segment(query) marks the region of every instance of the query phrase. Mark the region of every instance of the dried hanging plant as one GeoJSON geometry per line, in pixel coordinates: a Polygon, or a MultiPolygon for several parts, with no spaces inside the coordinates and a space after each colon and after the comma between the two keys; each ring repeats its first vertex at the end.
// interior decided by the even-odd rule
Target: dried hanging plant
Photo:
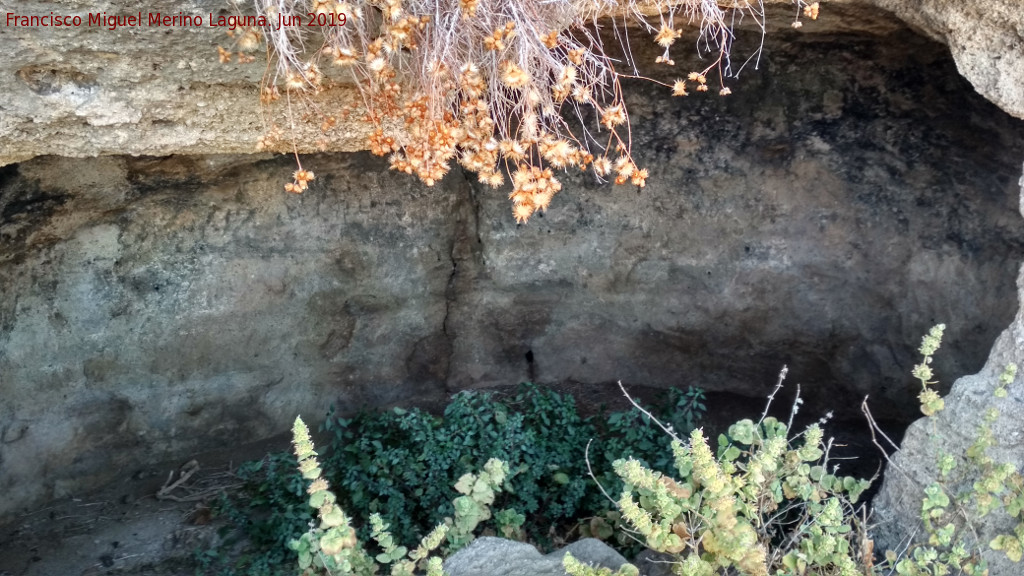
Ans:
{"type": "MultiPolygon", "coordinates": [[[[324,134],[355,111],[375,127],[367,142],[373,154],[388,155],[392,169],[416,175],[429,186],[440,180],[455,162],[476,173],[480,181],[497,188],[511,175],[513,212],[517,222],[525,222],[534,212],[546,210],[561,186],[554,171],[572,167],[592,171],[599,178],[643,187],[649,174],[632,159],[629,118],[619,79],[640,77],[621,29],[628,23],[640,24],[664,50],[656,62],[674,66],[670,51],[687,24],[698,29],[697,49],[711,64],[665,86],[676,96],[708,91],[708,76],[716,77],[722,97],[731,93],[724,80],[735,75],[730,59],[733,23],[748,17],[764,32],[764,11],[760,0],[737,0],[724,6],[715,0],[445,0],[254,0],[258,24],[233,32],[239,49],[251,52],[265,37],[270,61],[260,98],[265,104],[287,95],[289,124],[294,125],[292,104],[300,102],[307,108],[302,120],[318,122],[324,134]],[[341,68],[362,94],[362,104],[328,112],[315,102],[329,68],[341,68]],[[615,28],[625,59],[616,60],[606,55],[599,32],[599,15],[615,28]],[[597,122],[590,125],[584,120],[587,107],[596,113],[597,122]],[[579,122],[566,121],[569,111],[579,122]]],[[[278,149],[286,134],[276,122],[270,122],[258,148],[278,149]]],[[[315,176],[300,166],[286,190],[300,194],[315,176]]],[[[817,17],[817,5],[794,0],[798,12],[817,17]]],[[[219,47],[221,60],[230,59],[231,52],[219,47]]],[[[252,59],[239,51],[239,60],[252,59]]]]}

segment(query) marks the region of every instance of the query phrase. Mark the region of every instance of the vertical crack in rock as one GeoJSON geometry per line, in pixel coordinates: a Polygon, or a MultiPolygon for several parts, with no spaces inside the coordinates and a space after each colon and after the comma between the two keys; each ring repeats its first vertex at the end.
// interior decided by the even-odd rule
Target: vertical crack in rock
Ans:
{"type": "MultiPolygon", "coordinates": [[[[1019,211],[1023,217],[1024,215],[1024,164],[1022,164],[1022,175],[1019,180],[1019,184],[1021,192],[1019,202],[1019,211]]],[[[1024,303],[1021,304],[1024,306],[1024,303]]]]}
{"type": "Polygon", "coordinates": [[[456,184],[459,196],[455,212],[455,223],[449,255],[451,263],[451,270],[445,292],[445,314],[442,324],[442,332],[447,344],[445,348],[447,355],[445,376],[446,388],[450,388],[450,367],[453,360],[455,345],[458,330],[452,327],[453,310],[460,293],[465,289],[466,283],[471,282],[477,268],[473,263],[478,259],[480,239],[479,230],[479,216],[480,208],[472,178],[465,170],[459,169],[461,178],[456,184]]]}

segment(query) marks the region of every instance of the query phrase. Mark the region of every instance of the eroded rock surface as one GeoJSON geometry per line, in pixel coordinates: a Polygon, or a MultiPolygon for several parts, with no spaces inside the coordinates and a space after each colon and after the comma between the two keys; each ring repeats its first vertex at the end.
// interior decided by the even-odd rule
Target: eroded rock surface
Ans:
{"type": "Polygon", "coordinates": [[[969,80],[978,92],[1007,112],[1019,118],[1024,118],[1024,12],[1018,0],[998,0],[981,4],[968,0],[872,0],[878,7],[890,11],[916,29],[948,45],[960,73],[969,80]]]}
{"type": "Polygon", "coordinates": [[[468,197],[457,175],[429,190],[365,156],[338,156],[317,167],[321,193],[285,197],[279,178],[289,170],[288,160],[257,161],[247,158],[175,157],[166,159],[38,160],[8,169],[0,199],[2,225],[0,351],[0,490],[9,495],[1,515],[36,500],[66,495],[132,471],[142,460],[179,457],[198,450],[263,438],[283,431],[298,412],[317,420],[331,402],[343,398],[347,406],[387,403],[438,404],[444,397],[448,341],[443,334],[453,241],[460,201],[468,197]]]}
{"type": "Polygon", "coordinates": [[[680,383],[761,396],[784,363],[816,410],[855,409],[866,394],[878,399],[880,417],[902,419],[913,413],[916,391],[906,383],[918,340],[933,323],[945,322],[961,356],[937,360],[951,374],[965,374],[979,367],[994,337],[1016,311],[1014,280],[1023,245],[1016,205],[1019,158],[1024,154],[1024,125],[974,97],[937,45],[921,39],[888,44],[851,36],[816,42],[800,35],[781,33],[781,42],[767,51],[761,71],[748,76],[729,99],[664,99],[644,84],[630,84],[634,154],[652,173],[645,189],[596,186],[587,177],[572,177],[549,214],[520,227],[510,220],[504,197],[474,183],[481,243],[463,256],[452,325],[455,334],[452,381],[457,387],[497,385],[512,372],[546,381],[680,383]],[[924,294],[948,294],[941,303],[924,294]]]}

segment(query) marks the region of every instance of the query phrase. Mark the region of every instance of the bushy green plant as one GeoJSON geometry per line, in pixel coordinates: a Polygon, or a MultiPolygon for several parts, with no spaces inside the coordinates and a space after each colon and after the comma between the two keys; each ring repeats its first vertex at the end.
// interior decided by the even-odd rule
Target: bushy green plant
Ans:
{"type": "Polygon", "coordinates": [[[450,532],[455,534],[455,542],[468,543],[479,519],[489,515],[488,505],[493,502],[494,492],[499,491],[506,472],[505,464],[495,459],[489,461],[479,476],[465,475],[456,488],[465,495],[455,500],[456,517],[441,524],[421,539],[419,545],[411,551],[397,544],[379,514],[372,514],[370,520],[372,536],[381,551],[371,558],[364,543],[359,540],[349,518],[337,503],[337,498],[322,475],[322,471],[308,429],[298,416],[293,427],[294,450],[303,479],[308,482],[309,506],[318,512],[319,526],[311,522],[308,531],[288,543],[288,547],[298,554],[298,565],[305,575],[316,574],[373,576],[380,568],[380,564],[391,565],[390,576],[412,576],[417,567],[426,570],[427,576],[439,576],[443,575],[441,558],[432,554],[450,532]]]}
{"type": "MultiPolygon", "coordinates": [[[[298,566],[304,575],[316,574],[372,576],[390,564],[390,576],[413,576],[417,569],[426,571],[426,576],[443,576],[442,559],[435,553],[446,538],[449,543],[446,552],[451,553],[465,546],[474,538],[474,532],[481,522],[491,517],[491,507],[508,474],[508,466],[496,458],[489,459],[480,472],[464,474],[455,485],[455,490],[462,494],[453,501],[454,517],[449,517],[419,540],[419,545],[411,551],[406,547],[399,545],[380,515],[375,513],[370,516],[371,535],[379,551],[373,555],[364,541],[360,540],[349,518],[338,504],[336,495],[322,476],[322,469],[307,428],[301,418],[297,417],[293,429],[294,450],[302,477],[308,484],[308,506],[318,512],[319,524],[311,522],[307,531],[287,544],[297,555],[298,566]]],[[[514,520],[519,518],[514,510],[502,510],[503,515],[514,520]]]]}
{"type": "Polygon", "coordinates": [[[450,492],[446,487],[471,470],[479,468],[488,458],[497,457],[510,464],[506,503],[543,523],[573,516],[586,489],[588,478],[575,468],[581,460],[582,451],[594,428],[578,416],[572,401],[554,393],[528,386],[514,399],[521,411],[495,400],[492,394],[465,392],[455,395],[440,419],[422,411],[397,409],[386,413],[364,413],[351,420],[329,417],[325,428],[334,434],[333,449],[326,461],[333,482],[345,490],[347,507],[381,513],[394,527],[396,533],[406,537],[450,514],[450,492]]]}
{"type": "Polygon", "coordinates": [[[295,466],[294,457],[286,452],[272,453],[260,460],[243,463],[235,472],[243,487],[231,497],[223,493],[213,508],[218,515],[226,519],[228,523],[220,530],[221,540],[219,547],[201,551],[197,555],[198,572],[204,576],[216,575],[229,576],[243,574],[250,576],[274,576],[292,573],[284,567],[294,564],[294,554],[286,550],[287,543],[302,534],[313,517],[312,510],[305,504],[305,482],[295,466]],[[246,549],[237,554],[234,549],[243,544],[246,549]]]}
{"type": "MultiPolygon", "coordinates": [[[[549,526],[606,513],[609,507],[588,475],[583,451],[593,438],[600,466],[627,455],[659,462],[667,443],[638,410],[611,414],[603,424],[600,418],[581,418],[572,397],[526,383],[514,396],[500,401],[492,393],[464,392],[455,395],[440,418],[418,410],[397,409],[384,413],[363,413],[350,420],[329,416],[324,428],[335,436],[325,465],[333,483],[344,488],[346,509],[380,512],[401,536],[408,538],[450,513],[448,485],[492,456],[509,463],[510,471],[502,504],[525,514],[530,538],[544,544],[549,526]]],[[[687,393],[674,393],[675,406],[686,403],[691,423],[705,410],[702,393],[692,389],[687,393]]],[[[514,534],[518,531],[493,522],[487,526],[496,533],[514,534]]]]}
{"type": "Polygon", "coordinates": [[[613,466],[626,485],[618,503],[625,519],[651,549],[676,556],[683,574],[710,575],[732,568],[743,574],[762,575],[779,568],[795,573],[858,574],[851,558],[857,546],[852,529],[844,520],[853,517],[853,505],[867,484],[851,477],[841,478],[829,473],[821,428],[814,424],[802,433],[802,442],[790,442],[787,424],[765,417],[760,423],[744,419],[731,427],[728,434],[719,438],[717,457],[699,429],[692,432],[688,444],[674,438],[671,447],[676,469],[675,479],[649,469],[634,459],[619,459],[613,466]]]}
{"type": "MultiPolygon", "coordinates": [[[[670,429],[686,434],[695,428],[706,411],[704,391],[690,386],[685,392],[675,388],[669,389],[668,400],[651,413],[642,410],[635,406],[626,411],[615,412],[595,420],[598,438],[587,452],[592,467],[587,471],[605,491],[615,494],[620,492],[623,485],[621,480],[614,472],[612,464],[619,458],[631,457],[655,471],[670,473],[673,465],[670,446],[672,437],[664,433],[651,417],[655,416],[670,429]]],[[[590,490],[584,509],[590,514],[579,523],[578,528],[581,536],[613,541],[624,551],[638,552],[639,548],[623,529],[627,527],[619,510],[610,506],[607,497],[602,491],[590,490]]]]}
{"type": "MultiPolygon", "coordinates": [[[[939,479],[925,488],[921,509],[926,539],[913,543],[902,557],[888,550],[884,562],[876,566],[872,544],[855,506],[869,481],[836,475],[828,466],[829,443],[818,423],[793,436],[789,425],[763,415],[760,421],[740,420],[719,437],[717,453],[713,452],[700,429],[693,430],[686,443],[665,425],[676,472],[668,476],[631,457],[614,461],[614,471],[625,483],[616,506],[634,536],[654,550],[674,557],[673,573],[685,576],[710,576],[736,573],[753,576],[832,576],[872,576],[876,575],[939,576],[955,574],[987,576],[988,571],[977,532],[971,522],[999,508],[1012,517],[1024,520],[1024,478],[1012,465],[995,463],[986,451],[996,443],[990,427],[999,414],[990,407],[981,422],[976,440],[963,456],[938,452],[939,479]]],[[[921,348],[923,360],[912,372],[922,385],[921,411],[933,420],[945,404],[933,387],[931,361],[941,342],[941,324],[925,336],[921,348]]],[[[989,549],[1002,551],[1015,562],[1024,554],[1024,522],[1019,522],[1012,533],[998,535],[987,543],[989,549]]],[[[574,576],[596,576],[611,573],[567,560],[564,568],[574,576]]],[[[999,379],[994,395],[1004,398],[1017,370],[1011,364],[999,379]]]]}
{"type": "MultiPolygon", "coordinates": [[[[594,467],[606,470],[597,478],[603,485],[617,492],[620,487],[617,476],[612,473],[610,465],[616,460],[625,456],[631,456],[652,469],[667,473],[671,471],[673,462],[670,448],[671,436],[664,433],[660,427],[652,421],[652,415],[634,407],[629,410],[612,413],[605,420],[597,422],[600,440],[590,453],[595,455],[594,467]]],[[[672,430],[685,434],[696,428],[706,411],[704,391],[690,386],[686,392],[673,388],[668,391],[668,402],[661,405],[653,415],[663,422],[672,430]]]]}
{"type": "MultiPolygon", "coordinates": [[[[330,413],[323,427],[331,443],[322,459],[324,478],[337,488],[338,505],[353,512],[358,537],[365,542],[374,538],[371,514],[377,514],[397,541],[410,542],[448,517],[455,518],[452,488],[464,475],[481,469],[492,456],[508,462],[509,470],[492,516],[480,519],[480,530],[511,538],[527,538],[546,547],[551,545],[549,528],[568,533],[576,523],[583,534],[606,538],[613,537],[618,518],[589,475],[584,453],[591,438],[590,452],[596,469],[609,471],[600,478],[609,487],[619,481],[611,471],[611,461],[628,455],[662,468],[672,464],[665,456],[669,442],[647,415],[637,409],[581,418],[572,397],[526,383],[513,395],[500,399],[495,394],[467,391],[455,395],[440,418],[419,409],[361,413],[348,420],[330,413]]],[[[237,496],[225,499],[215,508],[238,528],[238,536],[249,539],[252,552],[243,556],[244,563],[227,564],[223,547],[200,554],[204,574],[284,574],[292,564],[291,553],[281,545],[303,534],[310,519],[303,481],[286,452],[241,467],[239,473],[246,485],[237,496]]],[[[702,391],[691,388],[687,391],[669,390],[668,402],[653,411],[687,432],[706,410],[702,391]]]]}

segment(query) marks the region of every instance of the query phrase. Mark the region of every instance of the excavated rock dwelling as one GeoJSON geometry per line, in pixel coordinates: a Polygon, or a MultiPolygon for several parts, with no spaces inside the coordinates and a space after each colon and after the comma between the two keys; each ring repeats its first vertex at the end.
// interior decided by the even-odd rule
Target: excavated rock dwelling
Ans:
{"type": "MultiPolygon", "coordinates": [[[[346,409],[397,404],[437,405],[457,389],[511,385],[523,379],[582,386],[613,382],[659,387],[693,385],[750,398],[764,397],[785,363],[813,409],[851,414],[869,394],[880,418],[911,420],[916,392],[908,376],[920,336],[937,321],[950,326],[937,370],[948,379],[979,370],[993,341],[1017,311],[1015,277],[1024,241],[1017,205],[1024,140],[1024,105],[1013,81],[1022,48],[1010,33],[1020,25],[1009,0],[990,8],[996,18],[972,29],[966,3],[929,3],[910,12],[899,2],[883,2],[916,28],[871,5],[837,3],[834,16],[792,32],[783,24],[771,30],[759,70],[747,70],[728,97],[674,98],[644,82],[627,85],[636,158],[652,172],[645,190],[605,186],[571,175],[546,216],[517,227],[503,192],[482,188],[458,170],[430,189],[356,148],[362,127],[335,152],[304,158],[319,179],[302,197],[281,193],[293,159],[249,154],[259,127],[255,89],[263,67],[218,66],[211,31],[155,36],[55,33],[43,49],[29,31],[4,29],[0,41],[15,48],[0,77],[4,90],[0,187],[0,478],[0,522],[26,507],[92,488],[146,463],[270,436],[286,429],[294,414],[321,414],[332,401],[346,409]],[[1001,57],[988,66],[982,53],[1001,57]]],[[[679,71],[651,68],[650,75],[670,81],[679,71]]],[[[636,40],[637,55],[647,62],[644,40],[636,40]]]]}

